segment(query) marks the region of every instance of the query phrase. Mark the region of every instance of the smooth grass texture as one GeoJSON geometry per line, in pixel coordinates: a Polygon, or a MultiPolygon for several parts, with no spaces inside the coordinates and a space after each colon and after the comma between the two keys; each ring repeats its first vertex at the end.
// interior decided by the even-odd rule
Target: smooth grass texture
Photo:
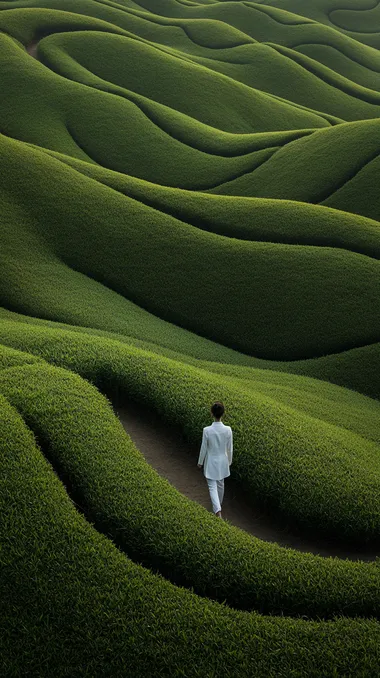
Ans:
{"type": "MultiPolygon", "coordinates": [[[[206,193],[165,187],[131,177],[51,151],[45,152],[83,174],[121,193],[200,229],[237,239],[295,244],[336,247],[378,258],[380,257],[380,230],[377,220],[361,219],[347,212],[324,210],[307,203],[297,204],[296,200],[270,200],[221,195],[215,196],[206,193]]],[[[299,167],[294,161],[290,174],[297,179],[299,188],[292,191],[302,191],[301,173],[306,180],[308,166],[298,151],[293,155],[299,158],[299,167]]],[[[376,194],[373,201],[368,201],[368,190],[360,205],[355,201],[356,208],[365,211],[376,209],[376,194]]],[[[286,152],[279,153],[280,146],[270,165],[283,166],[284,175],[286,152]]],[[[266,135],[270,146],[281,142],[275,134],[266,135]]],[[[351,124],[346,126],[347,136],[356,131],[351,124]]],[[[369,122],[373,130],[378,129],[378,120],[369,122]]],[[[368,148],[358,145],[356,149],[368,153],[368,148]]],[[[337,169],[337,163],[330,170],[332,175],[337,169]]],[[[347,155],[352,156],[352,149],[347,148],[347,155]]],[[[326,199],[325,206],[329,205],[331,199],[326,199]]],[[[371,143],[378,143],[371,137],[371,143]]],[[[334,140],[329,136],[329,143],[334,140]]],[[[334,194],[339,194],[340,188],[334,194]]]]}
{"type": "MultiPolygon", "coordinates": [[[[314,134],[292,142],[280,149],[260,167],[252,172],[212,190],[215,193],[285,199],[314,203],[322,202],[352,179],[361,170],[379,156],[380,150],[377,134],[380,127],[380,120],[374,120],[340,125],[328,130],[315,132],[314,134]]],[[[357,195],[356,209],[358,213],[366,214],[367,207],[364,195],[361,199],[357,195]]],[[[375,169],[372,165],[373,179],[375,181],[375,169]]]]}
{"type": "MultiPolygon", "coordinates": [[[[380,344],[375,344],[337,354],[311,360],[284,362],[268,361],[250,357],[200,337],[156,318],[148,314],[143,314],[139,308],[130,303],[128,330],[131,334],[105,331],[35,318],[0,308],[0,318],[39,327],[50,327],[87,335],[105,337],[171,358],[185,364],[191,364],[213,372],[234,376],[240,379],[250,380],[251,371],[247,367],[264,370],[267,375],[264,380],[270,383],[273,370],[275,377],[279,373],[308,376],[357,391],[372,398],[380,399],[380,389],[376,377],[379,360],[380,344]],[[144,335],[144,339],[135,338],[144,335]]],[[[8,330],[10,325],[5,324],[3,336],[9,340],[8,330]]]]}
{"type": "Polygon", "coordinates": [[[112,397],[130,397],[155,410],[195,443],[206,420],[206,401],[225,396],[236,437],[236,478],[246,482],[262,501],[280,508],[291,520],[362,542],[378,535],[378,403],[322,381],[331,381],[379,398],[378,205],[376,200],[379,55],[367,45],[378,42],[377,34],[347,32],[342,23],[360,15],[361,29],[372,28],[377,16],[371,0],[358,14],[355,0],[346,0],[344,12],[331,0],[316,0],[309,6],[288,0],[279,9],[263,3],[174,1],[20,0],[0,3],[1,81],[5,93],[0,109],[2,175],[0,299],[1,385],[38,435],[38,441],[70,475],[70,490],[86,495],[86,509],[125,550],[172,579],[225,602],[223,607],[182,590],[134,565],[80,517],[20,419],[0,429],[10,475],[1,476],[6,487],[2,539],[12,540],[12,568],[8,568],[4,644],[5,675],[22,676],[26,671],[62,675],[148,675],[184,675],[184,665],[196,675],[377,675],[379,625],[363,619],[315,623],[265,617],[229,610],[228,604],[287,614],[330,617],[335,614],[378,615],[378,565],[318,559],[257,541],[226,524],[215,525],[207,512],[184,499],[144,464],[100,395],[74,375],[40,363],[42,358],[83,375],[112,397]],[[218,542],[237,554],[227,574],[215,562],[218,542]],[[191,519],[205,527],[202,557],[194,563],[198,539],[191,519]],[[153,505],[137,486],[137,466],[147,491],[156,488],[153,505]],[[210,321],[216,289],[223,288],[224,303],[210,321]],[[15,458],[12,445],[23,450],[25,433],[30,457],[15,458]],[[56,484],[52,501],[46,471],[56,484]],[[147,505],[157,509],[156,521],[146,512],[147,505]],[[126,492],[119,496],[121,474],[126,492]],[[32,47],[40,62],[25,52],[32,47]],[[87,448],[97,451],[96,465],[87,448]]]}
{"type": "MultiPolygon", "coordinates": [[[[63,35],[53,36],[41,42],[40,51],[42,62],[61,74],[84,83],[89,82],[88,72],[100,76],[102,81],[108,84],[107,90],[112,92],[112,82],[127,91],[131,90],[197,119],[201,122],[228,132],[243,133],[311,127],[327,126],[327,122],[314,113],[305,111],[284,101],[276,100],[257,89],[253,89],[221,74],[144,44],[134,39],[128,40],[118,36],[108,36],[109,44],[101,40],[107,66],[93,66],[93,60],[88,56],[99,51],[99,38],[104,36],[80,33],[75,35],[63,35]],[[162,73],[163,86],[159,86],[153,75],[157,67],[162,73]],[[129,58],[123,63],[127,49],[129,58]]],[[[96,87],[97,81],[91,76],[90,82],[96,87]]]]}
{"type": "Polygon", "coordinates": [[[1,33],[1,47],[5,54],[0,65],[1,78],[4,88],[10,93],[1,108],[0,119],[2,130],[8,135],[84,159],[98,163],[115,170],[137,175],[152,181],[192,188],[207,189],[240,174],[253,169],[266,155],[247,154],[240,157],[220,157],[202,152],[178,141],[151,121],[135,103],[122,97],[112,95],[59,78],[28,56],[24,50],[8,37],[1,33]],[[140,151],[141,138],[151,148],[154,159],[149,162],[140,151]],[[172,155],[177,158],[173,166],[167,159],[172,155]],[[18,110],[18,116],[14,116],[15,106],[18,110]],[[41,92],[41,96],[36,97],[36,90],[41,92]],[[26,67],[32,63],[32,72],[26,67]],[[197,185],[193,186],[195,174],[197,185]]]}
{"type": "MultiPolygon", "coordinates": [[[[93,181],[45,154],[3,137],[0,152],[6,179],[3,185],[4,197],[10,217],[4,236],[3,277],[0,281],[0,300],[15,310],[56,320],[81,324],[81,305],[72,302],[70,309],[56,299],[51,301],[52,287],[40,284],[50,265],[52,279],[57,258],[76,272],[77,289],[89,287],[94,279],[160,317],[207,337],[258,357],[275,360],[303,359],[374,343],[379,340],[378,316],[373,313],[380,295],[379,261],[373,258],[338,248],[263,243],[223,237],[198,229],[93,181]],[[15,270],[14,251],[19,236],[21,253],[29,260],[21,273],[15,270]],[[223,301],[217,313],[209,313],[216,290],[223,290],[223,301]],[[33,159],[28,175],[22,175],[20,168],[33,159]],[[9,280],[15,280],[10,291],[9,280]],[[25,248],[25,238],[31,241],[25,248]]],[[[95,325],[102,329],[109,329],[109,323],[101,315],[95,325]]],[[[70,295],[67,287],[55,285],[59,297],[70,295]]],[[[328,212],[327,218],[334,219],[334,212],[328,212]]]]}
{"type": "MultiPolygon", "coordinates": [[[[379,8],[376,0],[365,0],[359,4],[357,0],[349,0],[342,5],[335,2],[335,0],[318,0],[305,6],[302,0],[271,0],[269,5],[292,11],[315,20],[331,27],[335,30],[351,36],[358,42],[378,49],[380,44],[379,33],[376,29],[379,19],[379,8]]],[[[221,0],[222,3],[227,0],[221,0]]]]}

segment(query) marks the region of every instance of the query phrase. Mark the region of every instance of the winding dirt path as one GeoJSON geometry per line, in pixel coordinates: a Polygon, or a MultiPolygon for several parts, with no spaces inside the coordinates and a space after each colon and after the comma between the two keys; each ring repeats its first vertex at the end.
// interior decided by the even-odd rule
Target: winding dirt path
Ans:
{"type": "MultiPolygon", "coordinates": [[[[198,449],[183,441],[181,434],[178,430],[169,428],[155,415],[133,403],[115,407],[116,413],[127,432],[146,460],[159,474],[167,479],[174,487],[186,496],[211,511],[211,504],[203,471],[197,468],[198,449]]],[[[265,541],[276,542],[281,545],[327,557],[332,556],[354,560],[372,560],[380,553],[372,551],[361,551],[340,546],[331,541],[326,541],[312,535],[308,537],[289,529],[277,519],[252,506],[237,485],[230,477],[225,483],[225,498],[223,504],[223,517],[232,524],[265,541]]]]}

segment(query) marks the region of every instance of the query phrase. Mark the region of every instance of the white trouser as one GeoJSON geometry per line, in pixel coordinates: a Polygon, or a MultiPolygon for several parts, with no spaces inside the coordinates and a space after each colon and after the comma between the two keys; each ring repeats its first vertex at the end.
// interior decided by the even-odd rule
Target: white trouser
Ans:
{"type": "Polygon", "coordinates": [[[224,493],[224,479],[218,480],[210,479],[206,477],[207,482],[210,496],[214,513],[221,511],[221,506],[223,501],[224,493]]]}

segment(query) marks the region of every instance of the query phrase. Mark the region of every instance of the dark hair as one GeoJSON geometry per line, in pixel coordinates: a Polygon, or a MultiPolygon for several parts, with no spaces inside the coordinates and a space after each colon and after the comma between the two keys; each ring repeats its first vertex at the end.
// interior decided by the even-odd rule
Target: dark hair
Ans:
{"type": "Polygon", "coordinates": [[[220,419],[223,415],[225,410],[224,406],[222,402],[217,401],[213,404],[211,408],[211,412],[216,419],[220,419]]]}

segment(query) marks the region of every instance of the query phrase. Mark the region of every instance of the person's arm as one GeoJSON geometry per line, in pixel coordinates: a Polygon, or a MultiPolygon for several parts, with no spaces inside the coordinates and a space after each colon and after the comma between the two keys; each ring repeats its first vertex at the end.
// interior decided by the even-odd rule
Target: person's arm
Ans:
{"type": "Polygon", "coordinates": [[[204,462],[207,450],[207,436],[206,431],[207,430],[203,429],[202,442],[198,462],[198,467],[201,468],[204,462]]]}
{"type": "Polygon", "coordinates": [[[227,454],[229,465],[233,464],[232,463],[233,453],[233,437],[232,430],[230,427],[230,430],[227,445],[227,454]]]}

